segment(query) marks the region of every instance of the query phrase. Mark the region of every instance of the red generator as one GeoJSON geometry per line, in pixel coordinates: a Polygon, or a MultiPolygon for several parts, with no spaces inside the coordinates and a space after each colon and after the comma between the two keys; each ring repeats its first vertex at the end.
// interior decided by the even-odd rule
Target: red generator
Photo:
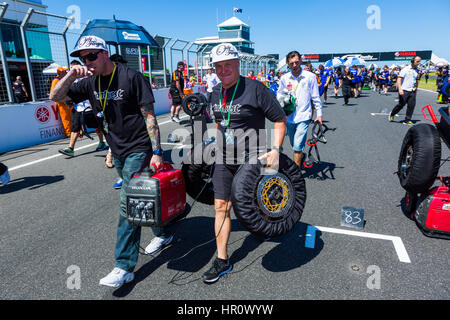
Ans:
{"type": "Polygon", "coordinates": [[[442,164],[441,139],[450,149],[450,127],[449,106],[438,109],[441,117],[438,121],[431,105],[423,107],[422,112],[427,120],[432,121],[434,125],[423,123],[417,124],[409,129],[403,141],[398,163],[398,174],[401,186],[406,190],[405,203],[406,211],[426,236],[446,239],[450,239],[450,177],[437,176],[442,164]],[[441,181],[442,186],[433,186],[437,179],[441,181]],[[426,109],[431,117],[426,117],[426,109]]]}
{"type": "Polygon", "coordinates": [[[450,191],[448,186],[439,186],[431,189],[428,195],[423,199],[419,203],[414,214],[414,218],[419,227],[426,236],[450,239],[450,191]]]}
{"type": "Polygon", "coordinates": [[[181,170],[176,170],[166,161],[162,168],[153,170],[149,168],[144,169],[144,171],[134,176],[130,181],[126,190],[127,198],[127,216],[129,223],[138,226],[164,226],[178,219],[183,217],[187,214],[186,201],[186,191],[184,178],[181,170]]]}

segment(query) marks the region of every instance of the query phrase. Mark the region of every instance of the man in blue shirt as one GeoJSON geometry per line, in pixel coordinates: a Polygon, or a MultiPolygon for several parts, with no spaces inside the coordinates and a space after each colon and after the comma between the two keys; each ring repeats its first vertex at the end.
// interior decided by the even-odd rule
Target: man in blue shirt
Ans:
{"type": "Polygon", "coordinates": [[[380,81],[381,89],[379,93],[381,94],[382,92],[383,90],[385,95],[387,94],[387,88],[388,82],[390,78],[390,74],[389,71],[388,66],[384,66],[383,71],[382,70],[379,77],[380,81]]]}
{"type": "Polygon", "coordinates": [[[328,70],[325,70],[324,66],[323,65],[319,65],[319,75],[321,86],[320,84],[319,90],[319,94],[320,96],[324,95],[324,103],[328,102],[327,101],[327,93],[328,87],[330,80],[331,76],[328,70]]]}
{"type": "Polygon", "coordinates": [[[358,70],[356,66],[357,65],[353,65],[349,70],[353,77],[352,84],[353,93],[355,98],[359,97],[358,96],[357,87],[357,80],[358,70]]]}

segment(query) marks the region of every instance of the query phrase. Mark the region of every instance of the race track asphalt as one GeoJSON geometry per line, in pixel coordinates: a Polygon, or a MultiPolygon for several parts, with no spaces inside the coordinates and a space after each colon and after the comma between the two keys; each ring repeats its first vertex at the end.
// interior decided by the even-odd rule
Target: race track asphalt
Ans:
{"type": "MultiPolygon", "coordinates": [[[[229,243],[229,253],[234,269],[212,286],[204,284],[200,277],[209,267],[215,256],[213,207],[196,202],[186,219],[174,225],[175,235],[174,243],[154,257],[140,256],[135,281],[117,290],[99,286],[99,280],[111,271],[114,265],[114,252],[118,215],[119,191],[111,188],[117,177],[116,169],[105,169],[104,164],[105,152],[95,152],[95,142],[85,138],[77,143],[76,157],[69,159],[56,151],[68,144],[67,139],[2,154],[0,160],[10,168],[11,183],[0,188],[0,252],[0,299],[100,300],[105,299],[165,300],[246,300],[425,299],[450,299],[450,248],[446,240],[425,237],[414,223],[403,213],[404,193],[395,174],[402,140],[409,127],[401,123],[406,110],[402,111],[393,123],[389,122],[387,114],[396,103],[397,94],[380,95],[366,90],[359,99],[351,99],[349,106],[342,106],[343,98],[334,98],[330,89],[328,103],[324,109],[324,121],[333,130],[326,133],[328,144],[319,146],[322,163],[304,172],[307,189],[307,201],[301,220],[290,233],[282,237],[262,242],[242,228],[232,212],[232,230],[229,243]],[[357,230],[341,226],[341,209],[345,206],[364,208],[365,229],[357,230]],[[74,271],[79,271],[80,288],[72,288],[74,271]],[[210,240],[210,242],[183,256],[193,248],[210,240]]],[[[439,107],[435,102],[436,93],[419,91],[413,121],[426,122],[421,113],[421,107],[431,103],[436,113],[439,107]]],[[[189,122],[185,114],[180,125],[170,122],[167,115],[158,117],[163,143],[174,129],[182,127],[189,129],[189,122]]],[[[152,238],[151,230],[142,231],[142,247],[146,246],[152,238]]],[[[178,146],[166,144],[164,148],[166,157],[178,146]]],[[[291,156],[292,150],[286,137],[284,145],[285,153],[291,156]]],[[[443,160],[450,155],[443,143],[443,160]]],[[[448,167],[445,163],[439,173],[445,175],[448,167]]]]}

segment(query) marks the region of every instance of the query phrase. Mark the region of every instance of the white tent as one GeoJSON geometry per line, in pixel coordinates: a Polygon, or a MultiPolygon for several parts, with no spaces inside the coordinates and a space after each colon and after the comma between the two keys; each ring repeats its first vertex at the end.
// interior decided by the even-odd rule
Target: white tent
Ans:
{"type": "Polygon", "coordinates": [[[444,66],[449,64],[449,63],[446,59],[442,58],[441,58],[437,56],[433,53],[432,52],[432,56],[430,61],[435,65],[440,66],[444,66]]]}
{"type": "Polygon", "coordinates": [[[284,58],[280,61],[278,62],[280,63],[278,63],[276,71],[277,71],[281,70],[285,65],[286,67],[286,58],[284,58]]]}
{"type": "Polygon", "coordinates": [[[61,66],[56,63],[53,63],[50,65],[41,72],[44,74],[57,74],[57,69],[61,66]]]}
{"type": "Polygon", "coordinates": [[[437,66],[444,66],[449,65],[449,63],[446,59],[442,58],[436,63],[434,64],[437,66]]]}

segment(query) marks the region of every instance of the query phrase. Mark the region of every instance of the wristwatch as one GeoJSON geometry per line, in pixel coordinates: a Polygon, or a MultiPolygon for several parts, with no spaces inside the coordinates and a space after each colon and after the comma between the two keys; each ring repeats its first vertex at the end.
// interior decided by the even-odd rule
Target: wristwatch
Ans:
{"type": "Polygon", "coordinates": [[[163,151],[162,148],[158,148],[160,149],[154,149],[153,152],[154,155],[161,156],[163,155],[163,151]]]}
{"type": "Polygon", "coordinates": [[[276,151],[281,152],[282,151],[282,147],[276,146],[272,146],[272,150],[278,150],[276,151]]]}

